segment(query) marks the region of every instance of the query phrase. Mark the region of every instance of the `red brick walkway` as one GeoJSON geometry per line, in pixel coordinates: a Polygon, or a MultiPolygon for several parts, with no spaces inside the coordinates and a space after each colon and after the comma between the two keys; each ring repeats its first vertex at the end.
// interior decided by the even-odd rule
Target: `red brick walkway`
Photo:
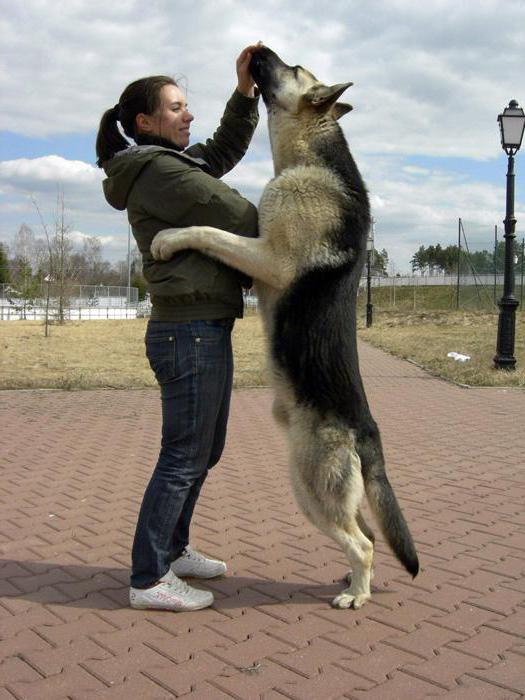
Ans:
{"type": "Polygon", "coordinates": [[[0,700],[170,698],[190,695],[192,700],[375,699],[459,698],[515,698],[525,694],[525,468],[525,392],[518,390],[466,390],[428,376],[417,368],[368,347],[362,347],[362,366],[371,406],[382,431],[389,472],[418,546],[423,571],[413,583],[378,541],[373,600],[359,611],[332,610],[328,602],[341,588],[346,563],[336,547],[307,524],[296,508],[287,483],[285,441],[270,417],[271,393],[267,390],[240,390],[234,394],[228,446],[221,464],[213,471],[198,506],[193,543],[204,551],[228,559],[229,576],[210,583],[217,599],[213,609],[183,614],[132,611],[126,606],[129,550],[140,498],[156,455],[159,429],[157,391],[5,392],[0,394],[2,472],[0,538],[0,700]]]}

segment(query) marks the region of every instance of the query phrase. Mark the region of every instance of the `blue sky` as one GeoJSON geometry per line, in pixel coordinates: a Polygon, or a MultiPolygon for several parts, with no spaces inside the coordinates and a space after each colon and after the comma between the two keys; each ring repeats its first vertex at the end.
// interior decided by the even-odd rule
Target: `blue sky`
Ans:
{"type": "MultiPolygon", "coordinates": [[[[26,136],[6,131],[0,132],[0,152],[3,160],[13,160],[19,158],[37,158],[53,154],[69,159],[80,160],[93,164],[95,163],[94,146],[97,131],[93,130],[82,134],[77,133],[65,134],[43,138],[26,136]]],[[[442,157],[419,155],[403,157],[406,165],[428,169],[439,168],[483,181],[492,183],[496,185],[500,184],[506,172],[507,160],[506,155],[502,152],[496,155],[494,159],[483,161],[460,157],[442,157]]]]}
{"type": "MultiPolygon", "coordinates": [[[[313,0],[297,3],[272,1],[255,5],[235,0],[158,0],[147,5],[129,0],[111,5],[101,0],[72,0],[63,6],[43,0],[28,0],[5,8],[0,28],[2,113],[0,117],[0,241],[9,244],[22,222],[34,227],[35,235],[42,235],[33,199],[48,221],[53,221],[57,187],[64,192],[66,215],[79,245],[84,236],[100,236],[105,257],[115,261],[126,256],[127,226],[125,215],[111,210],[101,195],[102,172],[95,167],[94,142],[100,113],[115,103],[126,84],[143,75],[162,73],[184,78],[194,119],[192,141],[210,136],[235,85],[235,58],[245,45],[261,39],[288,62],[302,64],[326,82],[354,81],[345,96],[355,110],[340,121],[354,156],[367,183],[376,221],[376,247],[389,250],[392,272],[408,271],[410,258],[420,245],[455,243],[458,217],[462,217],[474,237],[488,240],[504,218],[506,160],[499,143],[497,115],[513,98],[525,103],[525,55],[524,50],[525,4],[520,0],[492,1],[438,0],[425,4],[411,0],[335,0],[328,7],[313,0]]],[[[262,103],[261,120],[246,158],[224,179],[255,203],[273,171],[262,103]]],[[[525,146],[516,159],[516,192],[517,236],[525,235],[525,146]]]]}
{"type": "Polygon", "coordinates": [[[6,131],[0,132],[0,152],[3,160],[11,160],[19,158],[36,158],[54,154],[69,159],[80,160],[94,164],[96,159],[94,152],[94,144],[96,137],[96,130],[83,133],[75,133],[50,136],[46,138],[33,137],[6,131]]]}

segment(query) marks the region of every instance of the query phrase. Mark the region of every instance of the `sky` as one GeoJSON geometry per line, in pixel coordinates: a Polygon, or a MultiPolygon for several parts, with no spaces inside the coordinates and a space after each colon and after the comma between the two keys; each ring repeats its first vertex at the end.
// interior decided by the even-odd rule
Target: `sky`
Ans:
{"type": "MultiPolygon", "coordinates": [[[[128,82],[147,75],[166,74],[180,80],[195,120],[192,125],[192,144],[210,137],[236,84],[235,61],[243,47],[260,39],[290,65],[301,64],[325,83],[354,82],[343,98],[355,108],[339,121],[369,191],[375,225],[375,248],[389,251],[389,274],[410,272],[410,259],[420,246],[456,244],[460,216],[471,247],[491,248],[495,225],[503,235],[507,159],[501,148],[497,117],[512,98],[525,103],[525,0],[391,0],[273,1],[253,3],[242,0],[115,0],[70,0],[66,3],[32,0],[16,3],[0,0],[0,93],[3,97],[0,118],[0,241],[9,244],[23,222],[33,228],[36,236],[44,235],[38,209],[46,223],[54,222],[58,191],[63,192],[66,219],[78,244],[86,236],[99,236],[105,259],[116,261],[126,258],[128,230],[126,214],[112,210],[103,197],[101,184],[104,174],[95,164],[94,143],[102,111],[114,105],[128,82]]],[[[246,157],[223,179],[255,204],[273,173],[264,106],[261,100],[259,124],[246,157]]],[[[518,240],[525,236],[525,145],[516,157],[516,231],[518,240]]]]}

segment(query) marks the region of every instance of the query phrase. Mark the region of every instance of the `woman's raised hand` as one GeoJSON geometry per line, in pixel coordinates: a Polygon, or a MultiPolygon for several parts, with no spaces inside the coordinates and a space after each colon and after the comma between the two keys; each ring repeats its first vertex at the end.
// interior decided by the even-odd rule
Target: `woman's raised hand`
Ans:
{"type": "Polygon", "coordinates": [[[250,61],[253,53],[262,47],[263,43],[260,41],[255,44],[247,46],[238,57],[236,63],[236,68],[238,81],[237,90],[246,96],[250,97],[254,97],[254,89],[255,83],[250,73],[249,68],[250,61]]]}

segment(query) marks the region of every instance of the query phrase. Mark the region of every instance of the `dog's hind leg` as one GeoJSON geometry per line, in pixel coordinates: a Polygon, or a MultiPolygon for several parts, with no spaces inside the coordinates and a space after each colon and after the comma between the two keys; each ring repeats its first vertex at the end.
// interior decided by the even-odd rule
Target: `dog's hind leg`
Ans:
{"type": "Polygon", "coordinates": [[[310,496],[309,491],[299,479],[292,480],[298,504],[306,517],[324,534],[336,542],[343,550],[349,562],[352,572],[352,578],[349,587],[333,599],[332,606],[339,608],[360,608],[370,599],[371,595],[370,585],[373,559],[373,544],[363,533],[357,523],[357,518],[347,513],[343,520],[339,518],[339,523],[334,522],[333,513],[328,513],[318,501],[310,496]]]}
{"type": "Polygon", "coordinates": [[[272,369],[274,389],[274,398],[272,408],[272,414],[275,421],[283,428],[288,428],[290,423],[290,416],[293,403],[292,393],[287,381],[282,377],[280,373],[272,369]]]}
{"type": "Polygon", "coordinates": [[[370,580],[373,557],[373,544],[360,528],[357,515],[364,492],[360,458],[355,448],[354,433],[333,417],[319,415],[309,407],[299,406],[292,410],[290,424],[291,459],[290,464],[291,481],[298,504],[308,519],[343,549],[353,573],[351,585],[332,601],[333,607],[346,608],[360,608],[371,597],[370,580]]]}
{"type": "MultiPolygon", "coordinates": [[[[365,536],[371,542],[374,547],[375,544],[375,536],[372,530],[368,525],[359,509],[356,514],[356,520],[357,524],[361,531],[365,536]]],[[[352,571],[350,570],[345,577],[346,582],[350,585],[352,581],[352,571]]],[[[374,576],[374,570],[372,565],[370,577],[372,580],[374,576]]]]}
{"type": "Polygon", "coordinates": [[[337,543],[343,550],[349,562],[352,573],[350,585],[331,601],[332,606],[338,608],[352,608],[357,609],[363,606],[371,597],[370,585],[372,572],[373,554],[374,547],[372,543],[363,533],[358,525],[355,517],[348,515],[345,519],[345,526],[334,523],[333,519],[329,519],[318,502],[306,496],[306,492],[296,484],[296,495],[301,509],[305,515],[319,530],[337,543]]]}
{"type": "Polygon", "coordinates": [[[328,534],[342,547],[350,563],[352,573],[350,586],[333,599],[332,606],[338,608],[351,608],[358,609],[370,599],[371,595],[370,585],[372,573],[373,551],[373,544],[363,533],[357,523],[357,519],[352,519],[349,529],[338,528],[328,534]]]}
{"type": "Polygon", "coordinates": [[[375,542],[375,536],[373,532],[366,522],[360,510],[358,510],[356,516],[356,520],[359,527],[364,535],[374,544],[375,542]]]}
{"type": "Polygon", "coordinates": [[[272,414],[274,419],[277,423],[283,427],[288,427],[289,421],[289,414],[286,406],[284,402],[275,396],[272,406],[272,414]]]}

